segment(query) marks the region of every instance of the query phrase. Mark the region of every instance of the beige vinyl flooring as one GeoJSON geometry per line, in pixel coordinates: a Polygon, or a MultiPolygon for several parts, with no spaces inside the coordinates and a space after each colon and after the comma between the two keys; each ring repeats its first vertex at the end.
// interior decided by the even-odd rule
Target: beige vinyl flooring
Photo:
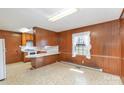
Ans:
{"type": "Polygon", "coordinates": [[[0,81],[0,85],[90,85],[102,85],[118,85],[122,84],[122,83],[119,76],[112,75],[110,74],[97,71],[89,69],[83,67],[79,69],[74,66],[67,64],[58,62],[53,64],[48,65],[34,70],[30,70],[31,66],[31,64],[30,63],[26,63],[20,62],[21,63],[16,63],[7,65],[7,79],[0,81]]]}

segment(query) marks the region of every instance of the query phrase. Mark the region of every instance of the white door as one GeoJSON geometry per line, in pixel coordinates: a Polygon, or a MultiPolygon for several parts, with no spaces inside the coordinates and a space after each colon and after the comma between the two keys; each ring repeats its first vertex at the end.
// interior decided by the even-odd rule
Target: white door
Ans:
{"type": "Polygon", "coordinates": [[[0,39],[0,80],[7,78],[6,77],[6,69],[5,56],[5,43],[4,39],[0,39]]]}

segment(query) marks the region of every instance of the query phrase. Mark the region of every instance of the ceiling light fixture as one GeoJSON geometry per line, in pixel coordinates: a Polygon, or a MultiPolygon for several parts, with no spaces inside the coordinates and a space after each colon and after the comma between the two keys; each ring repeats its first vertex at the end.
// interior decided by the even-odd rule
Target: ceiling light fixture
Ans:
{"type": "Polygon", "coordinates": [[[70,70],[75,72],[82,73],[83,75],[84,72],[80,70],[71,68],[70,70]]]}
{"type": "Polygon", "coordinates": [[[22,28],[18,30],[23,33],[31,31],[31,29],[26,28],[22,28]]]}
{"type": "Polygon", "coordinates": [[[75,13],[77,10],[76,8],[69,8],[71,9],[67,9],[64,11],[60,12],[60,13],[53,16],[48,19],[48,20],[53,22],[58,20],[62,18],[71,14],[75,13]]]}

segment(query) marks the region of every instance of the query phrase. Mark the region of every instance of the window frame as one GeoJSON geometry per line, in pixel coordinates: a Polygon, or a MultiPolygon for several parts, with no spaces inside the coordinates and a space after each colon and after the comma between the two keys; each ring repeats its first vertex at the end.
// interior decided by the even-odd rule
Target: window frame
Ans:
{"type": "MultiPolygon", "coordinates": [[[[75,57],[77,55],[81,55],[88,57],[86,58],[91,58],[91,57],[90,53],[91,55],[90,51],[91,47],[90,41],[91,43],[90,32],[91,31],[86,31],[88,32],[84,32],[76,33],[72,34],[72,57],[75,57]],[[78,51],[78,54],[77,52],[75,47],[77,47],[74,45],[78,44],[75,42],[79,40],[73,40],[77,37],[78,39],[78,37],[82,37],[83,39],[84,34],[86,36],[87,34],[88,38],[88,41],[86,42],[88,42],[86,46],[88,46],[85,51],[83,51],[84,49],[82,45],[82,55],[81,53],[81,52],[78,51]],[[87,51],[89,53],[86,54],[83,52],[87,51]]],[[[80,50],[79,47],[78,50],[80,50]]],[[[83,45],[83,42],[82,43],[83,45]]],[[[80,43],[79,42],[79,44],[80,44],[80,43]]]]}

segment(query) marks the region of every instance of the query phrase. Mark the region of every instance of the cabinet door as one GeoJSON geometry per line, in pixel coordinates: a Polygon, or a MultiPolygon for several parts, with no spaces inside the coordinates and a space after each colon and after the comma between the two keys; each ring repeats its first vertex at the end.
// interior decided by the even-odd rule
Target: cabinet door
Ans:
{"type": "Polygon", "coordinates": [[[11,32],[3,31],[0,33],[0,38],[1,38],[5,39],[5,43],[6,53],[6,60],[7,64],[17,62],[22,61],[22,57],[20,47],[19,47],[21,44],[21,34],[11,32]]]}
{"type": "Polygon", "coordinates": [[[26,45],[26,42],[29,40],[33,40],[33,35],[32,34],[24,33],[22,35],[22,45],[26,45]]]}
{"type": "Polygon", "coordinates": [[[18,62],[22,60],[22,58],[21,51],[19,46],[21,45],[21,34],[10,34],[8,38],[7,37],[6,42],[7,46],[6,44],[7,49],[7,53],[6,51],[8,60],[7,62],[9,63],[18,62]]]}

